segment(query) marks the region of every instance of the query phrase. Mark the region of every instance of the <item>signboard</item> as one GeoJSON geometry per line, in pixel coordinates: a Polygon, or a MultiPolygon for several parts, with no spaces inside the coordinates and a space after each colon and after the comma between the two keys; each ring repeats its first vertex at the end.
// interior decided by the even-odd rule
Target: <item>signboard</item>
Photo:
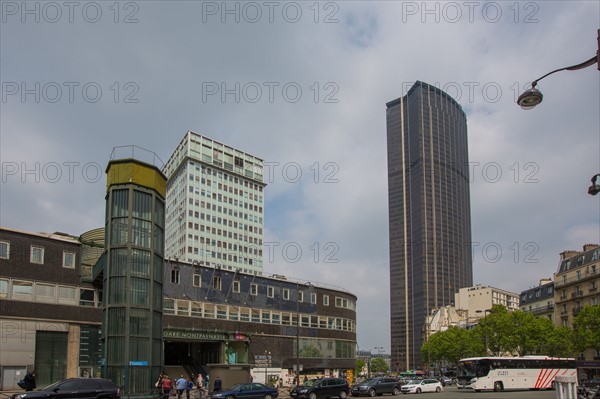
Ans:
{"type": "Polygon", "coordinates": [[[271,367],[272,358],[271,355],[255,355],[255,357],[254,362],[255,366],[264,367],[271,367]]]}
{"type": "Polygon", "coordinates": [[[129,361],[129,366],[148,366],[148,362],[146,361],[129,361]]]}
{"type": "Polygon", "coordinates": [[[163,330],[163,338],[172,338],[181,339],[196,340],[219,341],[228,341],[228,334],[224,333],[212,332],[192,331],[173,330],[163,330]]]}

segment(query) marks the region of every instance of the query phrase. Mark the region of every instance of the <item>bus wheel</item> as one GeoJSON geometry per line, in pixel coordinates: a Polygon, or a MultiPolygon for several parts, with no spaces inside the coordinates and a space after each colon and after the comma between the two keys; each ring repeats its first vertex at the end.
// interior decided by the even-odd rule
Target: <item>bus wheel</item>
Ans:
{"type": "Polygon", "coordinates": [[[495,392],[499,392],[503,391],[503,383],[499,381],[498,381],[494,383],[494,390],[495,392]]]}

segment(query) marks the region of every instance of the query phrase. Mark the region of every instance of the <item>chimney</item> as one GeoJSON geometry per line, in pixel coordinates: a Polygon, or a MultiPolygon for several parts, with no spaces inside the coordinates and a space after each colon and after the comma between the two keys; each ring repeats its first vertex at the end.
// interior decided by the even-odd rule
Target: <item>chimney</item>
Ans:
{"type": "Polygon", "coordinates": [[[540,279],[539,285],[541,286],[552,282],[552,278],[542,278],[544,279],[540,279]]]}
{"type": "Polygon", "coordinates": [[[584,244],[583,249],[584,252],[587,251],[595,249],[599,247],[599,245],[597,244],[584,244]]]}
{"type": "Polygon", "coordinates": [[[573,250],[566,250],[561,253],[560,252],[561,260],[571,258],[579,253],[579,251],[573,250]]]}

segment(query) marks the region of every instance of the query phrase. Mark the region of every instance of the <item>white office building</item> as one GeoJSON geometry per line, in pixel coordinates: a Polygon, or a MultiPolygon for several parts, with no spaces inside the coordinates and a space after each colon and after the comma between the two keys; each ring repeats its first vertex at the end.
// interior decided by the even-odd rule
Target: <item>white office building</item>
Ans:
{"type": "Polygon", "coordinates": [[[247,153],[190,131],[188,131],[164,167],[163,172],[167,177],[165,247],[165,258],[190,262],[201,265],[229,270],[239,270],[247,273],[261,274],[263,267],[262,255],[264,222],[264,197],[263,160],[247,153]]]}

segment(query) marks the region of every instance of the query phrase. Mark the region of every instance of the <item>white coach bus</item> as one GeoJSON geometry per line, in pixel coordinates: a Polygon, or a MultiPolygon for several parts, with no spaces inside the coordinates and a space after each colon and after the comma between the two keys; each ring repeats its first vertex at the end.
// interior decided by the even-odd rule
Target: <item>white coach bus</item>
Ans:
{"type": "Polygon", "coordinates": [[[500,391],[507,390],[517,390],[528,389],[532,390],[553,388],[555,376],[577,376],[576,360],[572,358],[557,358],[542,356],[526,356],[524,357],[480,357],[466,358],[459,361],[457,369],[457,383],[459,388],[475,389],[475,391],[488,390],[500,391]]]}

